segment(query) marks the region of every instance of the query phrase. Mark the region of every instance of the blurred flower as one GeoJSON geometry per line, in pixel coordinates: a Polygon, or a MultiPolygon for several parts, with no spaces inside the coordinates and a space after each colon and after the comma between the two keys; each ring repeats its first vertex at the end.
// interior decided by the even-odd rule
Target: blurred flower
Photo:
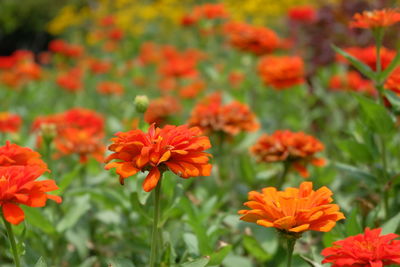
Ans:
{"type": "Polygon", "coordinates": [[[161,173],[169,169],[177,175],[183,178],[202,176],[209,176],[211,171],[211,164],[208,163],[210,154],[203,152],[211,147],[208,137],[201,135],[200,129],[195,127],[191,128],[185,125],[179,126],[174,126],[168,125],[163,128],[155,128],[153,123],[147,133],[137,130],[132,130],[128,132],[119,132],[112,140],[113,144],[109,145],[109,150],[115,152],[106,159],[106,163],[116,159],[117,161],[106,164],[106,169],[116,168],[116,172],[120,177],[120,183],[124,185],[124,179],[134,175],[138,172],[148,170],[149,172],[143,184],[143,189],[148,192],[155,188],[161,176],[161,173]]]}
{"type": "Polygon", "coordinates": [[[104,74],[108,72],[112,67],[112,63],[108,61],[96,59],[93,59],[89,61],[89,67],[90,71],[94,74],[104,74]]]}
{"type": "Polygon", "coordinates": [[[315,21],[317,13],[315,7],[307,5],[303,6],[295,6],[289,9],[288,12],[288,16],[292,21],[305,22],[311,22],[315,21]]]}
{"type": "Polygon", "coordinates": [[[341,91],[339,90],[348,91],[353,91],[363,93],[368,95],[375,96],[377,93],[371,81],[363,78],[357,71],[350,71],[346,73],[344,77],[341,75],[336,75],[332,77],[331,78],[329,82],[329,87],[334,91],[341,91]]]}
{"type": "Polygon", "coordinates": [[[384,10],[363,11],[365,12],[355,14],[352,21],[350,23],[350,28],[366,28],[373,29],[383,27],[387,27],[400,22],[400,11],[393,9],[382,9],[384,10]]]}
{"type": "MultiPolygon", "coordinates": [[[[346,52],[353,56],[367,65],[373,70],[376,70],[376,62],[377,58],[376,53],[376,47],[374,46],[364,47],[366,48],[356,47],[351,47],[344,49],[346,52]]],[[[381,58],[381,62],[382,70],[389,66],[389,65],[395,56],[396,55],[396,51],[382,47],[380,51],[381,58]]],[[[348,62],[345,58],[338,54],[337,59],[338,61],[348,63],[348,62]]]]}
{"type": "Polygon", "coordinates": [[[182,98],[187,99],[191,99],[196,98],[199,93],[204,90],[204,89],[206,85],[203,80],[196,80],[186,85],[181,87],[179,90],[179,94],[182,98]]]}
{"type": "Polygon", "coordinates": [[[206,19],[208,20],[223,19],[228,17],[228,13],[225,8],[223,3],[219,3],[215,4],[207,3],[208,4],[198,5],[200,6],[195,6],[191,13],[187,14],[184,15],[181,19],[181,25],[186,26],[190,26],[194,24],[198,23],[199,20],[206,19]]]}
{"type": "Polygon", "coordinates": [[[361,266],[370,267],[374,267],[392,265],[400,265],[400,240],[393,240],[399,237],[398,235],[392,233],[385,235],[381,235],[382,228],[372,229],[366,228],[364,233],[348,237],[342,240],[334,242],[332,247],[326,248],[321,253],[325,258],[321,263],[331,263],[333,267],[361,266]]]}
{"type": "Polygon", "coordinates": [[[387,89],[392,91],[398,95],[400,98],[400,67],[397,67],[389,76],[386,81],[384,85],[385,89],[387,89]]]}
{"type": "Polygon", "coordinates": [[[123,38],[124,34],[124,33],[121,29],[117,28],[115,28],[111,29],[108,33],[108,38],[114,41],[119,41],[123,38]]]}
{"type": "Polygon", "coordinates": [[[312,189],[313,185],[312,182],[302,182],[299,188],[287,188],[283,191],[279,191],[274,187],[269,187],[262,189],[262,193],[254,191],[249,192],[248,196],[249,201],[243,204],[251,209],[238,211],[243,216],[239,219],[266,227],[273,227],[286,234],[295,235],[310,230],[324,232],[328,232],[335,226],[337,221],[345,218],[343,214],[339,210],[339,206],[335,204],[329,204],[334,200],[330,197],[334,194],[325,186],[315,191],[312,189]]]}
{"type": "Polygon", "coordinates": [[[264,134],[259,139],[250,149],[251,153],[255,156],[258,162],[264,162],[269,163],[286,161],[297,171],[304,177],[308,177],[309,174],[306,168],[306,164],[310,163],[316,166],[323,166],[326,160],[316,157],[315,154],[324,150],[324,145],[319,140],[314,137],[301,132],[293,132],[286,130],[282,131],[278,130],[271,135],[264,134]]]}
{"type": "Polygon", "coordinates": [[[258,65],[258,72],[261,78],[265,84],[279,90],[290,88],[294,86],[303,84],[305,80],[304,75],[304,63],[301,57],[295,56],[264,56],[260,61],[258,65]]]}
{"type": "Polygon", "coordinates": [[[48,47],[50,51],[54,53],[63,55],[63,56],[71,58],[78,58],[82,56],[84,52],[84,47],[80,45],[76,44],[70,44],[63,40],[59,39],[55,39],[50,42],[48,47]]]}
{"type": "Polygon", "coordinates": [[[108,81],[102,81],[97,84],[97,88],[96,88],[99,93],[107,95],[121,95],[124,93],[124,89],[122,85],[116,82],[108,81]]]}
{"type": "Polygon", "coordinates": [[[71,92],[75,92],[79,91],[83,89],[82,78],[83,72],[81,71],[83,70],[78,67],[71,69],[65,73],[62,74],[57,77],[56,82],[60,87],[66,90],[71,92]]]}
{"type": "Polygon", "coordinates": [[[107,15],[109,16],[102,17],[99,24],[100,26],[105,27],[113,26],[115,23],[115,17],[111,15],[107,15]]]}
{"type": "Polygon", "coordinates": [[[259,130],[259,125],[255,116],[251,111],[248,106],[237,101],[234,101],[228,104],[222,104],[222,95],[219,93],[215,93],[210,95],[197,104],[192,111],[189,120],[189,125],[201,128],[205,133],[209,134],[217,132],[222,132],[229,135],[236,135],[243,131],[249,132],[259,130]]]}
{"type": "Polygon", "coordinates": [[[232,87],[236,87],[240,86],[240,85],[243,81],[245,77],[244,73],[240,71],[233,71],[229,73],[228,80],[230,84],[232,87]]]}
{"type": "Polygon", "coordinates": [[[6,112],[0,112],[0,134],[1,132],[6,133],[4,132],[13,133],[18,132],[20,128],[22,121],[21,117],[19,115],[6,112]]]}
{"type": "Polygon", "coordinates": [[[179,103],[174,97],[170,96],[165,96],[151,101],[144,115],[144,119],[147,123],[152,124],[154,123],[157,126],[162,126],[168,123],[168,118],[173,115],[177,114],[181,109],[181,107],[179,103]]]}
{"type": "Polygon", "coordinates": [[[278,46],[280,41],[278,37],[275,32],[265,27],[258,26],[254,26],[241,22],[229,22],[224,25],[224,30],[226,34],[230,44],[240,50],[253,53],[258,55],[270,53],[275,50],[278,46]]]}
{"type": "Polygon", "coordinates": [[[196,68],[199,61],[204,58],[204,54],[202,52],[193,49],[180,52],[174,47],[168,46],[164,46],[162,53],[162,59],[159,66],[159,72],[163,75],[168,77],[185,78],[191,78],[196,77],[198,73],[196,68]]]}

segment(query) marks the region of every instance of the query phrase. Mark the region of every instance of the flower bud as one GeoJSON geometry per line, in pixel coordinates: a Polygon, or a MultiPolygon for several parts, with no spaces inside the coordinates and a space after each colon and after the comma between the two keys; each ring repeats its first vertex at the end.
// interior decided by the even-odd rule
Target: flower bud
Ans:
{"type": "Polygon", "coordinates": [[[134,102],[135,108],[138,113],[145,113],[149,105],[149,100],[147,96],[145,95],[138,95],[137,97],[136,95],[134,102]]]}

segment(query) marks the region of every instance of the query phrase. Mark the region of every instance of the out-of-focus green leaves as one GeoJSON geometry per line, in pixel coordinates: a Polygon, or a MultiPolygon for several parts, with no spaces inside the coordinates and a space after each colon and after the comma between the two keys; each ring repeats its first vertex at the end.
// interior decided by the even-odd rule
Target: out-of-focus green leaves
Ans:
{"type": "Polygon", "coordinates": [[[217,251],[211,254],[210,256],[210,260],[208,264],[208,266],[212,266],[214,265],[219,266],[225,258],[231,251],[233,247],[232,245],[227,245],[225,246],[224,246],[217,251]]]}
{"type": "Polygon", "coordinates": [[[108,261],[109,265],[109,267],[135,267],[131,260],[122,258],[116,258],[108,261]]]}
{"type": "Polygon", "coordinates": [[[385,108],[381,105],[375,102],[368,98],[357,95],[356,98],[360,104],[361,110],[362,121],[373,131],[379,134],[386,135],[392,133],[395,128],[394,122],[391,116],[385,108]]]}
{"type": "Polygon", "coordinates": [[[372,150],[366,144],[360,143],[354,140],[343,140],[338,143],[339,148],[341,149],[350,156],[350,158],[357,162],[370,162],[374,160],[375,156],[372,150]]]}
{"type": "Polygon", "coordinates": [[[74,200],[72,205],[69,206],[67,211],[65,215],[59,222],[56,227],[56,228],[58,232],[62,232],[72,227],[77,223],[81,216],[82,216],[89,210],[91,206],[89,201],[90,199],[88,195],[84,195],[82,196],[75,196],[74,200]]]}
{"type": "Polygon", "coordinates": [[[400,213],[397,214],[397,215],[393,217],[382,225],[382,234],[384,234],[395,233],[398,228],[399,228],[400,222],[400,213]]]}
{"type": "Polygon", "coordinates": [[[387,67],[379,74],[377,78],[379,83],[382,84],[384,83],[389,76],[398,66],[400,62],[400,50],[399,48],[395,57],[391,62],[388,67],[387,67]]]}
{"type": "Polygon", "coordinates": [[[338,47],[334,45],[332,45],[333,50],[344,57],[358,70],[367,77],[371,79],[371,80],[375,80],[375,77],[376,75],[372,69],[368,66],[356,58],[338,47]]]}
{"type": "Polygon", "coordinates": [[[38,261],[36,263],[34,267],[47,267],[47,265],[44,259],[42,258],[44,257],[40,257],[38,261]]]}
{"type": "Polygon", "coordinates": [[[353,209],[350,214],[351,215],[346,216],[345,228],[346,230],[347,236],[352,236],[360,233],[363,231],[361,227],[361,225],[358,219],[359,209],[357,208],[353,208],[353,209]]]}
{"type": "Polygon", "coordinates": [[[350,175],[350,177],[358,179],[365,179],[372,182],[376,182],[377,180],[375,176],[368,172],[357,168],[347,164],[341,163],[336,162],[335,164],[334,162],[334,166],[340,170],[346,172],[350,175]]]}
{"type": "Polygon", "coordinates": [[[194,260],[194,261],[187,262],[182,264],[181,266],[184,267],[204,267],[208,264],[209,260],[209,258],[207,257],[202,257],[202,258],[194,260]]]}
{"type": "Polygon", "coordinates": [[[394,92],[390,90],[384,90],[384,94],[387,98],[392,106],[397,110],[399,111],[400,109],[400,99],[398,95],[394,92]]]}
{"type": "Polygon", "coordinates": [[[243,245],[249,254],[250,254],[258,260],[258,261],[263,262],[264,262],[271,258],[271,255],[264,250],[261,246],[256,239],[251,236],[246,235],[244,236],[243,237],[243,245]]]}
{"type": "Polygon", "coordinates": [[[34,226],[40,229],[44,232],[48,234],[52,234],[56,232],[56,230],[54,226],[53,225],[43,213],[42,211],[36,208],[34,208],[26,206],[21,206],[25,212],[26,218],[27,221],[34,226]]]}

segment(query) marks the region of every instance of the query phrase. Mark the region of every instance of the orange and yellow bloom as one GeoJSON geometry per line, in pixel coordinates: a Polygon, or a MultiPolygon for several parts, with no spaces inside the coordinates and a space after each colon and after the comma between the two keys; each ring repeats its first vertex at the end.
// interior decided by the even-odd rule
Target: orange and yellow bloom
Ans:
{"type": "Polygon", "coordinates": [[[365,12],[355,14],[352,21],[350,23],[350,28],[362,28],[373,29],[391,26],[399,22],[400,22],[400,12],[395,9],[384,9],[380,10],[364,11],[365,12]]]}
{"type": "Polygon", "coordinates": [[[204,151],[211,147],[208,137],[203,136],[199,128],[195,127],[190,128],[186,125],[176,126],[168,125],[162,128],[157,128],[152,124],[147,133],[140,130],[132,130],[128,132],[121,132],[117,133],[115,138],[112,138],[113,143],[108,147],[113,153],[105,159],[108,164],[104,167],[108,170],[114,168],[120,177],[120,183],[124,185],[124,179],[134,175],[140,171],[150,171],[143,183],[143,189],[148,192],[155,188],[161,177],[163,171],[170,170],[180,177],[185,178],[200,176],[209,176],[211,172],[211,166],[208,159],[212,156],[204,151]]]}
{"type": "Polygon", "coordinates": [[[316,166],[321,166],[325,165],[325,160],[321,158],[316,157],[315,154],[324,150],[324,145],[319,140],[314,137],[301,132],[293,132],[286,130],[283,131],[279,130],[270,135],[266,134],[262,135],[256,143],[250,148],[250,152],[255,156],[258,162],[272,163],[275,162],[287,162],[297,171],[304,177],[308,177],[309,174],[306,168],[307,164],[310,163],[316,166]]]}
{"type": "Polygon", "coordinates": [[[328,232],[335,226],[337,221],[345,218],[342,212],[339,211],[339,205],[330,203],[334,200],[330,197],[334,194],[326,186],[314,191],[312,182],[302,182],[299,188],[287,188],[283,191],[279,191],[274,187],[263,188],[261,193],[254,191],[249,192],[248,196],[249,201],[243,204],[251,209],[249,210],[240,210],[238,213],[242,215],[241,220],[257,224],[266,227],[273,227],[282,232],[288,234],[293,234],[302,233],[309,230],[324,232],[328,232]]]}

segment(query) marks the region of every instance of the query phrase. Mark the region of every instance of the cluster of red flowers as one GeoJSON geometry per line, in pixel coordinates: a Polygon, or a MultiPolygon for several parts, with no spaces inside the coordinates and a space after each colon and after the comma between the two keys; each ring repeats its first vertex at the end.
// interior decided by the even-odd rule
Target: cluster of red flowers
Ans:
{"type": "Polygon", "coordinates": [[[83,89],[83,85],[82,81],[83,77],[83,69],[79,67],[75,67],[70,69],[66,72],[59,74],[56,80],[57,85],[66,90],[70,92],[75,92],[79,91],[83,89]]]}
{"type": "Polygon", "coordinates": [[[152,100],[149,105],[144,115],[144,119],[147,123],[152,124],[154,123],[157,126],[162,126],[168,123],[170,117],[177,114],[181,109],[181,107],[177,99],[171,96],[165,96],[160,98],[152,100]]]}
{"type": "Polygon", "coordinates": [[[399,22],[400,22],[400,14],[399,10],[391,9],[382,9],[384,10],[363,11],[365,12],[355,14],[352,21],[350,23],[350,28],[362,28],[373,29],[391,26],[399,22]]]}
{"type": "Polygon", "coordinates": [[[314,137],[301,132],[293,132],[286,130],[282,131],[278,130],[271,135],[266,134],[262,135],[256,143],[250,149],[251,152],[256,158],[260,162],[272,163],[275,162],[287,162],[304,177],[308,177],[309,174],[306,168],[307,164],[310,163],[316,166],[322,166],[326,163],[324,159],[316,157],[315,154],[324,150],[324,145],[319,140],[314,137]]]}
{"type": "Polygon", "coordinates": [[[80,162],[85,163],[90,156],[99,161],[103,160],[105,148],[103,144],[104,132],[104,120],[101,115],[91,110],[80,108],[75,108],[64,112],[48,116],[38,117],[35,121],[32,127],[34,131],[40,130],[45,125],[54,125],[55,130],[54,143],[58,152],[58,156],[77,154],[80,158],[80,162]]]}
{"type": "Polygon", "coordinates": [[[83,46],[75,44],[70,44],[65,41],[61,39],[55,39],[57,40],[53,40],[50,42],[48,47],[50,51],[56,54],[58,54],[68,58],[77,58],[81,57],[84,53],[84,49],[83,46]]]}
{"type": "Polygon", "coordinates": [[[61,204],[62,199],[58,196],[50,195],[46,193],[52,191],[59,189],[53,180],[43,180],[37,181],[38,178],[48,171],[47,166],[40,157],[40,154],[28,148],[21,147],[17,145],[7,142],[5,146],[0,147],[0,204],[3,215],[7,221],[13,224],[18,224],[24,220],[24,211],[18,205],[20,204],[33,207],[44,207],[48,198],[61,204]]]}
{"type": "Polygon", "coordinates": [[[207,19],[205,20],[225,19],[229,17],[229,15],[225,8],[223,4],[220,3],[216,4],[212,4],[209,3],[198,6],[195,6],[191,13],[184,15],[181,20],[181,25],[186,26],[191,26],[197,24],[200,20],[207,19]]]}
{"type": "Polygon", "coordinates": [[[258,65],[258,72],[260,76],[263,81],[267,86],[271,86],[277,90],[281,90],[289,88],[304,83],[305,79],[304,77],[305,73],[304,68],[304,64],[303,60],[299,57],[295,56],[264,56],[260,61],[258,65]]]}
{"type": "Polygon", "coordinates": [[[124,185],[124,179],[134,175],[140,171],[150,171],[143,183],[143,189],[148,192],[155,188],[158,183],[162,173],[167,170],[170,170],[180,177],[185,178],[200,176],[209,176],[211,171],[211,166],[208,162],[211,155],[203,151],[211,147],[208,137],[201,135],[200,129],[196,127],[190,128],[186,125],[178,126],[179,127],[168,125],[163,128],[156,128],[153,124],[146,133],[140,130],[132,130],[128,132],[123,132],[117,133],[115,138],[112,139],[113,144],[109,146],[109,150],[114,151],[106,160],[106,162],[117,160],[106,165],[106,169],[116,168],[116,172],[120,177],[120,183],[124,185]]]}
{"type": "Polygon", "coordinates": [[[99,22],[99,27],[98,27],[94,30],[96,41],[97,42],[104,42],[103,46],[103,50],[109,52],[114,51],[118,46],[119,42],[123,39],[125,34],[123,30],[117,26],[116,21],[113,15],[109,15],[101,18],[99,22]]]}
{"type": "Polygon", "coordinates": [[[326,258],[321,263],[331,263],[333,267],[349,267],[353,266],[376,267],[380,267],[390,265],[400,265],[400,240],[392,240],[399,237],[397,234],[393,234],[381,235],[382,229],[379,228],[370,230],[369,228],[365,228],[365,233],[351,236],[343,240],[334,242],[332,247],[326,248],[322,251],[322,255],[326,258]]]}
{"type": "Polygon", "coordinates": [[[34,61],[34,56],[32,52],[24,50],[16,50],[12,55],[8,56],[0,56],[0,82],[10,87],[15,88],[19,88],[26,84],[27,82],[41,79],[43,75],[41,67],[34,61]]]}
{"type": "Polygon", "coordinates": [[[235,135],[241,132],[247,132],[259,130],[259,125],[254,114],[251,111],[248,106],[237,101],[234,101],[228,104],[223,104],[221,93],[213,93],[205,98],[195,106],[189,119],[189,125],[201,128],[204,132],[209,134],[213,133],[220,132],[230,135],[235,135]]]}
{"type": "Polygon", "coordinates": [[[290,8],[288,11],[288,16],[291,21],[307,23],[310,23],[315,21],[317,16],[316,9],[312,6],[297,6],[290,8]]]}
{"type": "Polygon", "coordinates": [[[227,37],[230,44],[234,47],[240,50],[253,53],[257,55],[267,54],[270,53],[279,47],[280,43],[280,40],[275,32],[265,27],[259,26],[255,26],[241,22],[229,22],[224,25],[224,31],[227,37]]]}
{"type": "Polygon", "coordinates": [[[345,218],[342,212],[339,211],[339,206],[335,204],[330,204],[333,200],[331,197],[333,194],[326,186],[314,191],[312,182],[302,182],[299,188],[286,188],[285,191],[279,191],[274,187],[268,187],[263,189],[261,193],[254,191],[249,192],[248,196],[249,201],[243,204],[251,209],[238,211],[243,216],[239,219],[266,227],[273,227],[285,233],[301,233],[310,230],[325,232],[330,231],[336,224],[336,222],[345,218]]]}
{"type": "Polygon", "coordinates": [[[351,91],[358,92],[373,96],[376,95],[377,92],[374,87],[371,81],[363,78],[357,71],[350,71],[346,73],[344,77],[341,75],[336,75],[332,77],[331,78],[329,82],[329,86],[332,90],[337,91],[351,91]]]}
{"type": "Polygon", "coordinates": [[[0,133],[14,133],[19,131],[22,121],[21,117],[19,115],[6,112],[0,112],[0,133]]]}
{"type": "Polygon", "coordinates": [[[90,59],[88,63],[89,63],[89,67],[90,71],[94,74],[105,74],[110,71],[111,67],[112,69],[112,64],[110,61],[97,59],[93,58],[94,59],[90,59]]]}
{"type": "MultiPolygon", "coordinates": [[[[376,70],[377,59],[376,52],[376,47],[374,46],[371,46],[367,47],[351,47],[344,49],[346,52],[353,56],[367,65],[373,70],[376,70]]],[[[380,51],[382,69],[385,69],[391,62],[395,56],[396,55],[396,51],[382,47],[380,51]]],[[[339,60],[337,61],[348,63],[346,59],[340,55],[338,55],[337,59],[339,60]]]]}

